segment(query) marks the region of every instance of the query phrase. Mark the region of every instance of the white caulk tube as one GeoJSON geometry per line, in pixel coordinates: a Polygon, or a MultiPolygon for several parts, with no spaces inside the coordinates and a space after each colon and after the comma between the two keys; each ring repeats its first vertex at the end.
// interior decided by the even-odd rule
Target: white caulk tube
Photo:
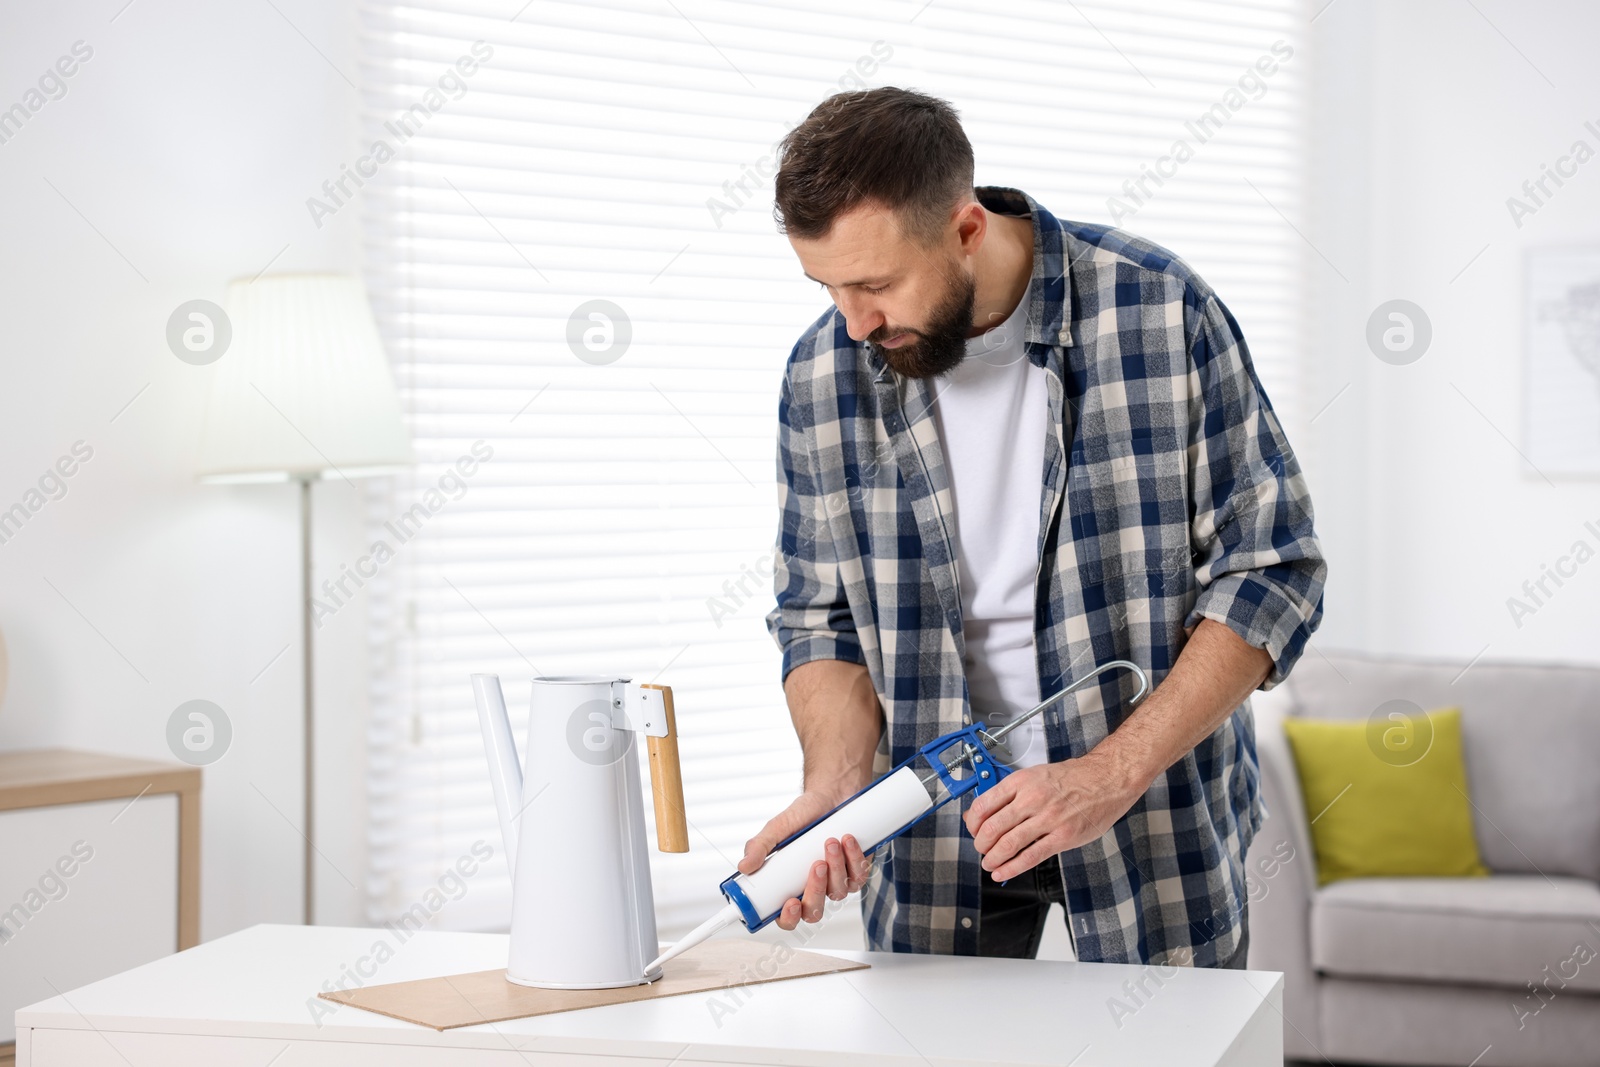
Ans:
{"type": "Polygon", "coordinates": [[[825,858],[826,840],[852,835],[866,853],[934,807],[937,779],[925,785],[913,766],[907,765],[878,781],[791,841],[772,852],[754,874],[739,873],[723,883],[722,888],[729,901],[721,911],[682,938],[645,969],[647,973],[739,920],[752,932],[774,919],[788,899],[802,895],[812,865],[825,858]]]}
{"type": "Polygon", "coordinates": [[[935,802],[913,766],[906,766],[885,778],[844,805],[791,842],[768,856],[762,867],[753,874],[738,874],[732,881],[732,902],[739,906],[749,926],[752,916],[758,925],[782,908],[784,902],[803,893],[811,867],[824,857],[826,840],[852,834],[865,852],[931,809],[935,802]]]}

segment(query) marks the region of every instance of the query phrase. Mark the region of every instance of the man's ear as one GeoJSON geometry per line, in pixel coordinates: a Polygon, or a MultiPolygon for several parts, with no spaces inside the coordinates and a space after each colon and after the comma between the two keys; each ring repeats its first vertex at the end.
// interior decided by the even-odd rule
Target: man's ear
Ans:
{"type": "Polygon", "coordinates": [[[975,255],[986,235],[988,226],[988,218],[984,208],[974,198],[952,209],[952,218],[961,246],[962,255],[975,255]]]}

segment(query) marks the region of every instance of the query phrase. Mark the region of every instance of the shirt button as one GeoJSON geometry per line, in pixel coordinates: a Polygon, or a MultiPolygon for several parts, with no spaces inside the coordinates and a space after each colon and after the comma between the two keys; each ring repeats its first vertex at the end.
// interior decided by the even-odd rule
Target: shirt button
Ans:
{"type": "Polygon", "coordinates": [[[961,920],[961,924],[963,928],[971,928],[972,924],[972,919],[969,917],[963,917],[961,920]]]}

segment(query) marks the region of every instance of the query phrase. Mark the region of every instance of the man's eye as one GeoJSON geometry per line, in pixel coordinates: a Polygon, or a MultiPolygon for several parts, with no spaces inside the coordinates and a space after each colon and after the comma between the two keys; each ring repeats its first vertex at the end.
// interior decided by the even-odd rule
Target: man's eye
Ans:
{"type": "Polygon", "coordinates": [[[889,286],[887,285],[875,288],[869,287],[863,287],[866,292],[876,295],[885,291],[889,286]]]}

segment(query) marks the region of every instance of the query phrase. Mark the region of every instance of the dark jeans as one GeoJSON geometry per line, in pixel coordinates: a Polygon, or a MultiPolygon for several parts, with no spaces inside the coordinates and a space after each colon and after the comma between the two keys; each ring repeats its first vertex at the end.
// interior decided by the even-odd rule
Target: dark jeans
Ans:
{"type": "MultiPolygon", "coordinates": [[[[993,881],[988,872],[983,872],[978,956],[1035,959],[1052,905],[1064,903],[1064,888],[1058,856],[1052,857],[1002,885],[993,881]]],[[[1241,918],[1242,934],[1236,952],[1221,967],[1235,969],[1245,969],[1249,937],[1247,904],[1241,918]]]]}

